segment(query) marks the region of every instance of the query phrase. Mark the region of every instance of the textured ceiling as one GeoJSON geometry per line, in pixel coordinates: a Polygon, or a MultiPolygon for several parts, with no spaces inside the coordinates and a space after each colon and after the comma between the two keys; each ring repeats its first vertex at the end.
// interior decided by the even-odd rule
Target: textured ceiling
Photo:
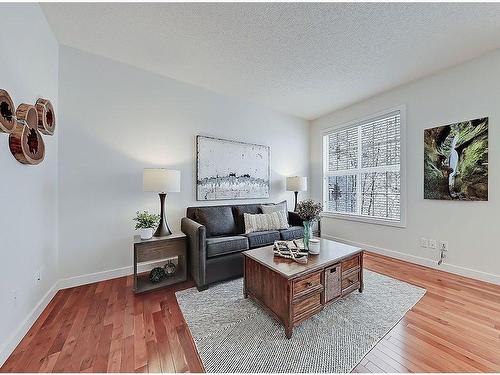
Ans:
{"type": "Polygon", "coordinates": [[[60,43],[110,58],[221,93],[260,103],[280,111],[308,119],[312,119],[331,111],[500,47],[500,4],[432,3],[138,3],[43,3],[42,7],[60,43]]]}

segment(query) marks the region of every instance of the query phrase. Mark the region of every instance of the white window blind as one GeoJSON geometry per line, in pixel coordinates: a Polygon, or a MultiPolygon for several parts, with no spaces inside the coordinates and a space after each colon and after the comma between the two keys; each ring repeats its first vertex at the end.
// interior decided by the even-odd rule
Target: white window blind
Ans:
{"type": "Polygon", "coordinates": [[[336,130],[332,130],[324,135],[324,153],[323,157],[324,171],[324,210],[331,213],[396,222],[401,222],[401,112],[398,110],[336,130]]]}

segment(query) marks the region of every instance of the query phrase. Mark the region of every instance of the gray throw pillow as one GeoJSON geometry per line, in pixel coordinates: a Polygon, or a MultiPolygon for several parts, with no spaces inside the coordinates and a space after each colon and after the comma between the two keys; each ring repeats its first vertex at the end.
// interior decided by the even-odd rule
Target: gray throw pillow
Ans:
{"type": "Polygon", "coordinates": [[[287,218],[287,223],[288,221],[288,217],[287,202],[286,200],[275,204],[265,204],[261,205],[261,209],[263,214],[269,214],[273,212],[282,212],[285,218],[287,218]]]}
{"type": "Polygon", "coordinates": [[[224,235],[230,235],[236,233],[236,223],[234,219],[231,206],[217,206],[213,207],[200,207],[196,209],[195,214],[196,221],[206,227],[207,237],[210,237],[224,235]]]}

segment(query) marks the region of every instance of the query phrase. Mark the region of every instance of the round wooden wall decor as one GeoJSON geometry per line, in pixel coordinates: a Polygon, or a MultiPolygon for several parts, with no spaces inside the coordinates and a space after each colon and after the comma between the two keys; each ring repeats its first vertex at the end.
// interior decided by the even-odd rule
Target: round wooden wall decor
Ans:
{"type": "Polygon", "coordinates": [[[0,132],[10,133],[14,130],[16,123],[15,115],[14,114],[15,108],[12,100],[10,96],[6,90],[0,89],[0,132]]]}
{"type": "Polygon", "coordinates": [[[45,153],[45,146],[41,135],[38,129],[38,117],[37,110],[34,105],[22,104],[17,108],[16,115],[18,121],[13,131],[9,137],[9,146],[12,153],[19,162],[26,164],[36,165],[43,161],[45,153]]]}
{"type": "Polygon", "coordinates": [[[48,135],[52,135],[54,134],[56,122],[55,121],[55,115],[53,107],[50,101],[46,99],[41,98],[36,101],[35,105],[38,115],[38,128],[41,133],[48,135]]]}

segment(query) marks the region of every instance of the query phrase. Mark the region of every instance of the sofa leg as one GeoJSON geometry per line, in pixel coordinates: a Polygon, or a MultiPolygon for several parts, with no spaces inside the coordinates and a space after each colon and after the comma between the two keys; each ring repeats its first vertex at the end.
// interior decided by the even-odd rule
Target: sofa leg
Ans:
{"type": "Polygon", "coordinates": [[[198,286],[196,287],[199,292],[207,290],[209,286],[207,285],[201,285],[203,286],[198,286]]]}

